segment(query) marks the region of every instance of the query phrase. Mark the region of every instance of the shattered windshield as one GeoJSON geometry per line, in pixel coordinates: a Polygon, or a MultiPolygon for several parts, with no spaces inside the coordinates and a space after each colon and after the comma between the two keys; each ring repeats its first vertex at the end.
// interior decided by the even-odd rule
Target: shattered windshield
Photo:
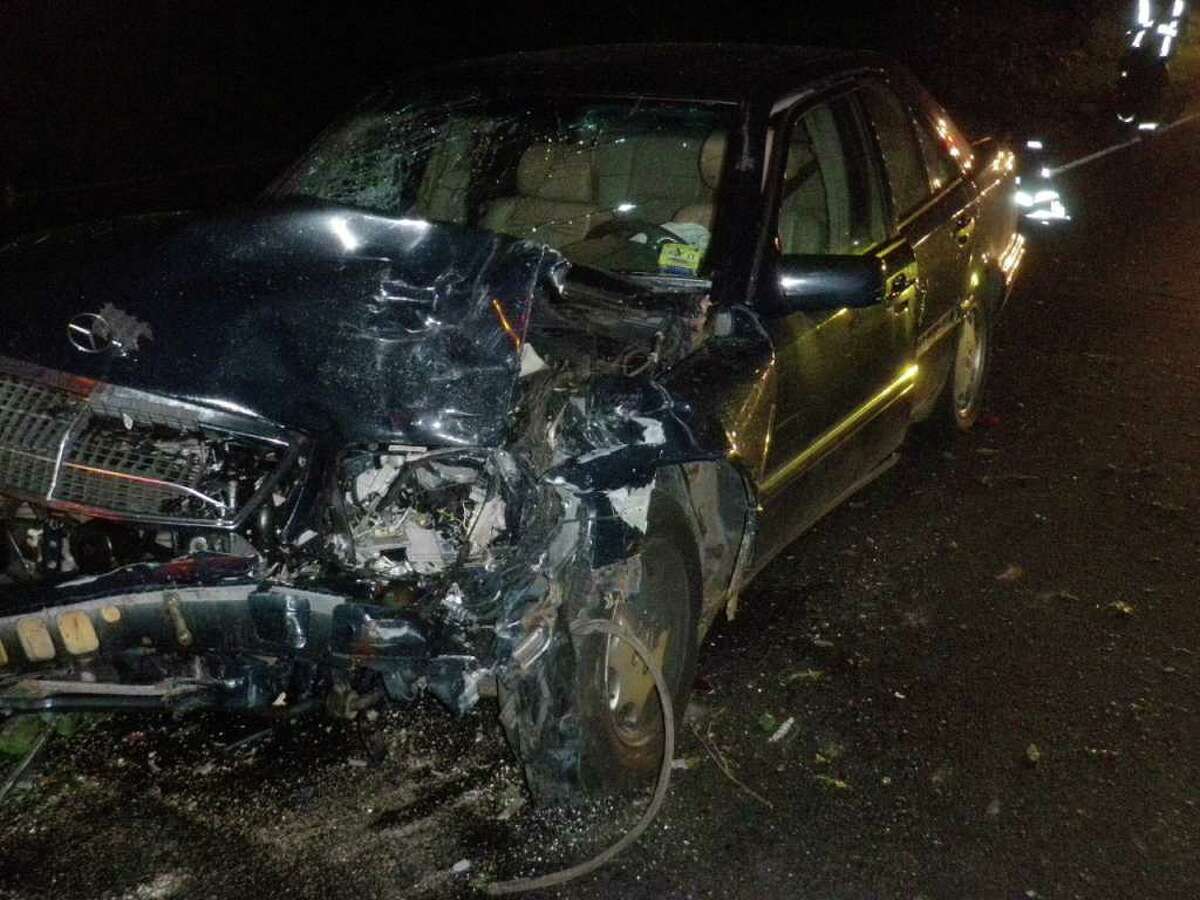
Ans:
{"type": "Polygon", "coordinates": [[[304,159],[274,187],[273,194],[305,196],[374,210],[390,216],[414,217],[478,228],[550,245],[574,262],[619,273],[693,277],[702,271],[714,221],[714,204],[734,108],[726,105],[607,99],[590,101],[577,98],[493,99],[474,97],[406,104],[385,96],[321,138],[304,159]]]}

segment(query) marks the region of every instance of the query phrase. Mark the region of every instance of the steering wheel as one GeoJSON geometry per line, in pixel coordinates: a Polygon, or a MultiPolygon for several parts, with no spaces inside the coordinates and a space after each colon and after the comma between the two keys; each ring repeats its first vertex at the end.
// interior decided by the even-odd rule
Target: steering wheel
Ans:
{"type": "Polygon", "coordinates": [[[646,235],[648,245],[656,249],[669,242],[685,243],[680,237],[657,224],[638,218],[618,217],[598,225],[587,234],[588,239],[612,236],[624,237],[631,241],[640,234],[646,235]]]}

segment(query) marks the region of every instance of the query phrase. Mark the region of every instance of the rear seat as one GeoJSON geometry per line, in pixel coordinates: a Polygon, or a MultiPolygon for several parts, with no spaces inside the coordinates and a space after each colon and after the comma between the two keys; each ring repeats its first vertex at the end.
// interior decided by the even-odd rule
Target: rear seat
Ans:
{"type": "Polygon", "coordinates": [[[788,149],[784,185],[784,196],[778,213],[778,234],[781,252],[785,254],[820,254],[829,252],[830,240],[829,217],[825,177],[817,161],[817,157],[806,131],[799,127],[793,132],[788,149]]]}
{"type": "Polygon", "coordinates": [[[583,239],[591,228],[608,218],[596,200],[594,152],[565,144],[536,143],[530,146],[521,157],[517,173],[517,195],[498,199],[488,206],[481,221],[482,227],[512,236],[526,238],[560,248],[583,239]]]}
{"type": "Polygon", "coordinates": [[[657,224],[670,222],[680,208],[709,200],[711,186],[703,181],[698,166],[706,140],[684,134],[651,133],[643,135],[631,135],[600,145],[596,151],[598,202],[602,209],[615,209],[623,203],[637,204],[628,214],[633,218],[657,224]]]}

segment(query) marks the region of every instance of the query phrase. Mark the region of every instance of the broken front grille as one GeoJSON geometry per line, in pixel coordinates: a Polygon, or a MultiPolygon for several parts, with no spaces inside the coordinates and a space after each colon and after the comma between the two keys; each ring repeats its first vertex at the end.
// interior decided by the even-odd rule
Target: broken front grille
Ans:
{"type": "Polygon", "coordinates": [[[86,395],[0,373],[0,485],[19,493],[45,495],[53,483],[57,460],[68,433],[84,407],[86,395]]]}
{"type": "Polygon", "coordinates": [[[0,493],[51,506],[98,515],[162,523],[236,527],[278,481],[296,449],[282,433],[267,434],[261,423],[234,421],[232,417],[187,404],[42,371],[13,371],[0,368],[0,493]]]}

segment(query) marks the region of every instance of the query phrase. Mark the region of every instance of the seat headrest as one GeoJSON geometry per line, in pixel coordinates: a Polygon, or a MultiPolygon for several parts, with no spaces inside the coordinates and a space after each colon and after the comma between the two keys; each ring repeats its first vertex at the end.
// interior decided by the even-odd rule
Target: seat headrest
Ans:
{"type": "Polygon", "coordinates": [[[551,201],[589,203],[594,201],[594,185],[592,152],[565,144],[534,143],[524,152],[519,163],[517,175],[517,188],[520,195],[551,201]]]}
{"type": "Polygon", "coordinates": [[[715,129],[705,139],[701,146],[698,164],[702,181],[709,188],[714,189],[718,186],[726,153],[727,141],[726,133],[715,129]]]}

